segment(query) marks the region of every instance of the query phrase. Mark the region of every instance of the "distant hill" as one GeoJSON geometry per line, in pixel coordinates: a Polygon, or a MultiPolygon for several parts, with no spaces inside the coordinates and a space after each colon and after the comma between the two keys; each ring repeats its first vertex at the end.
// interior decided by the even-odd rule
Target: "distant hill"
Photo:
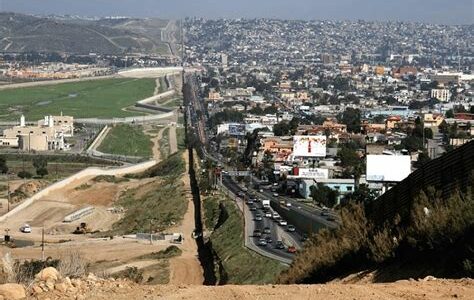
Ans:
{"type": "Polygon", "coordinates": [[[87,54],[91,53],[110,54],[138,53],[149,54],[170,54],[169,46],[161,40],[161,32],[168,22],[160,19],[129,19],[75,20],[61,20],[53,18],[45,18],[13,13],[0,13],[0,52],[54,52],[78,54],[87,54]]]}

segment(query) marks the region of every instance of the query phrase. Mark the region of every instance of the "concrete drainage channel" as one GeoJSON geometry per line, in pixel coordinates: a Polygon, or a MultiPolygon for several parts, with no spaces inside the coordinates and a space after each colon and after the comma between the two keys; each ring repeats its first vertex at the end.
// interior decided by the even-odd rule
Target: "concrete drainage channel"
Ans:
{"type": "MultiPolygon", "coordinates": [[[[203,229],[201,211],[201,200],[198,185],[195,174],[194,166],[193,147],[188,147],[189,163],[189,173],[192,192],[195,212],[195,233],[197,236],[196,241],[198,249],[198,254],[199,260],[203,269],[204,281],[204,285],[217,285],[217,280],[215,272],[216,266],[216,261],[219,261],[215,252],[212,248],[212,244],[210,241],[206,242],[203,237],[203,229]]],[[[219,262],[217,266],[220,266],[219,262]]]]}

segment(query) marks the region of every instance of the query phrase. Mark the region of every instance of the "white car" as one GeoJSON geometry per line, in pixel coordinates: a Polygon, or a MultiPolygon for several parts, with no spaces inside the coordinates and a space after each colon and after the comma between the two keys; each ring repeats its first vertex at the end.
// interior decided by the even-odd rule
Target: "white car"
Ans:
{"type": "Polygon", "coordinates": [[[31,228],[29,224],[24,224],[24,225],[20,227],[20,231],[24,233],[30,233],[32,232],[31,228]]]}
{"type": "Polygon", "coordinates": [[[286,226],[288,224],[286,220],[281,219],[279,223],[280,226],[286,226]]]}
{"type": "Polygon", "coordinates": [[[290,202],[286,202],[286,207],[291,207],[292,205],[290,202]]]}
{"type": "Polygon", "coordinates": [[[268,212],[265,212],[265,217],[270,218],[272,218],[272,213],[270,211],[266,211],[268,212]]]}

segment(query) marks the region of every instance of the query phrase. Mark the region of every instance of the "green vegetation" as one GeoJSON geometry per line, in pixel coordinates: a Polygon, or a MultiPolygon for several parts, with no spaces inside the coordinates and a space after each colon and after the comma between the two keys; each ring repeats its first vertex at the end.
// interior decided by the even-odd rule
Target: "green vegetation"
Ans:
{"type": "Polygon", "coordinates": [[[163,130],[162,137],[159,141],[159,147],[161,158],[161,159],[165,159],[169,156],[170,152],[170,140],[169,132],[170,132],[169,128],[166,128],[163,130]]]}
{"type": "Polygon", "coordinates": [[[140,259],[167,259],[179,256],[182,254],[182,250],[176,246],[174,245],[168,247],[164,250],[158,251],[160,252],[154,252],[140,256],[140,259]]]}
{"type": "Polygon", "coordinates": [[[185,172],[184,162],[182,159],[182,153],[178,153],[161,162],[156,166],[138,176],[138,178],[160,177],[154,181],[129,190],[122,194],[116,204],[117,206],[121,206],[125,209],[125,213],[124,217],[113,225],[113,230],[105,235],[115,234],[116,235],[141,232],[150,232],[150,225],[153,231],[161,231],[181,221],[187,209],[187,202],[184,194],[182,181],[178,179],[185,172]]]}
{"type": "Polygon", "coordinates": [[[147,170],[139,174],[132,174],[126,176],[129,178],[149,178],[156,177],[171,178],[175,178],[185,172],[185,163],[182,158],[182,152],[178,151],[177,153],[171,155],[166,159],[161,161],[161,162],[147,170]]]}
{"type": "Polygon", "coordinates": [[[79,191],[84,190],[86,190],[92,187],[92,186],[86,183],[80,185],[76,187],[75,186],[75,190],[79,191]]]}
{"type": "Polygon", "coordinates": [[[212,227],[217,221],[219,214],[216,210],[216,206],[219,200],[227,215],[227,219],[217,228],[213,232],[210,237],[213,248],[221,259],[222,265],[228,277],[226,283],[231,284],[262,284],[274,282],[279,273],[285,269],[283,265],[274,260],[266,258],[252,251],[245,248],[243,231],[244,223],[240,212],[233,201],[222,196],[219,196],[206,199],[204,209],[206,226],[212,227]],[[211,200],[215,204],[210,204],[211,200]]]}
{"type": "Polygon", "coordinates": [[[129,181],[129,179],[121,177],[117,177],[112,175],[100,175],[93,178],[92,181],[97,182],[102,182],[115,183],[115,184],[129,181]]]}
{"type": "Polygon", "coordinates": [[[41,119],[44,115],[64,113],[66,115],[71,115],[77,118],[103,118],[124,117],[136,115],[141,113],[123,111],[122,109],[133,105],[139,100],[152,96],[155,88],[155,81],[152,79],[134,79],[123,78],[119,79],[111,79],[95,80],[36,87],[13,89],[0,91],[0,113],[0,120],[17,120],[22,113],[27,119],[32,121],[41,119]]]}
{"type": "Polygon", "coordinates": [[[325,282],[337,277],[347,275],[348,270],[354,272],[376,269],[377,273],[375,280],[385,281],[412,278],[422,278],[429,274],[438,277],[456,277],[473,276],[474,272],[473,250],[474,246],[472,238],[474,231],[474,207],[473,182],[464,194],[457,190],[447,199],[442,197],[441,193],[430,187],[420,191],[411,208],[409,220],[402,222],[399,214],[392,220],[387,220],[384,226],[375,226],[367,219],[362,204],[353,204],[341,210],[342,225],[337,229],[332,231],[324,229],[307,241],[304,248],[296,257],[290,269],[282,273],[279,278],[279,283],[325,282]]]}
{"type": "Polygon", "coordinates": [[[153,144],[150,139],[150,137],[143,132],[143,128],[140,126],[133,126],[125,124],[121,124],[112,128],[107,135],[98,148],[98,151],[105,153],[119,155],[143,157],[147,158],[152,156],[152,150],[153,144]]]}
{"type": "Polygon", "coordinates": [[[185,133],[185,129],[183,128],[176,128],[176,134],[178,150],[185,150],[186,148],[185,133]]]}

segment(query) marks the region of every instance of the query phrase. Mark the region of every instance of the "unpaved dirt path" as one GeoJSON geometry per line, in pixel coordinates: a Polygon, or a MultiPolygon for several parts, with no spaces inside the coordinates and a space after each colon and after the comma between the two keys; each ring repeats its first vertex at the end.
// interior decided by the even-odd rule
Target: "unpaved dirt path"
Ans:
{"type": "Polygon", "coordinates": [[[170,155],[175,153],[178,151],[177,138],[176,130],[176,126],[171,126],[169,132],[169,137],[170,151],[170,155]]]}
{"type": "Polygon", "coordinates": [[[166,127],[162,128],[161,128],[156,137],[152,139],[153,145],[154,143],[152,151],[153,153],[153,158],[157,163],[161,161],[161,158],[160,147],[159,143],[163,136],[163,133],[166,127]]]}
{"type": "Polygon", "coordinates": [[[182,284],[201,285],[204,281],[203,271],[197,256],[198,251],[197,246],[191,235],[195,228],[194,213],[194,207],[189,177],[188,173],[189,163],[187,152],[183,152],[183,158],[186,163],[186,172],[182,178],[188,202],[188,208],[181,225],[169,230],[175,232],[181,232],[184,237],[184,242],[180,247],[183,252],[181,256],[170,259],[170,284],[182,284]]]}
{"type": "Polygon", "coordinates": [[[159,263],[159,261],[157,260],[146,260],[142,261],[138,261],[125,264],[119,266],[106,269],[105,272],[107,274],[114,274],[125,270],[129,267],[135,267],[139,269],[142,269],[159,263]]]}

